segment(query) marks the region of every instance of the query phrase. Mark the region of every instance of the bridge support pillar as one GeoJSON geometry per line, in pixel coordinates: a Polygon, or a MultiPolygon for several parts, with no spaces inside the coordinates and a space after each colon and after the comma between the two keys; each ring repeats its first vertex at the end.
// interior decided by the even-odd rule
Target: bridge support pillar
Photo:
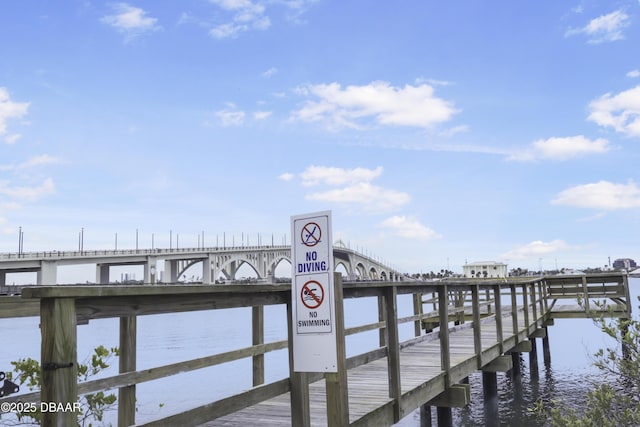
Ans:
{"type": "Polygon", "coordinates": [[[110,270],[110,266],[107,264],[97,264],[96,267],[96,284],[100,284],[104,285],[109,284],[110,276],[109,274],[110,270]]]}
{"type": "Polygon", "coordinates": [[[40,264],[40,269],[37,273],[37,285],[57,285],[57,263],[54,261],[46,261],[42,260],[40,264]]]}
{"type": "Polygon", "coordinates": [[[165,283],[176,283],[178,280],[178,260],[165,260],[165,263],[163,281],[165,283]]]}
{"type": "Polygon", "coordinates": [[[486,426],[499,426],[498,411],[498,401],[497,380],[497,376],[496,372],[489,372],[483,371],[483,381],[484,401],[485,423],[486,426]]]}
{"type": "Polygon", "coordinates": [[[5,286],[6,284],[6,271],[0,271],[0,286],[5,286]]]}
{"type": "Polygon", "coordinates": [[[143,284],[155,284],[157,281],[156,277],[157,273],[157,259],[154,257],[148,257],[146,262],[144,265],[144,279],[143,284]]]}
{"type": "Polygon", "coordinates": [[[209,285],[214,283],[214,280],[212,280],[212,257],[210,254],[208,257],[203,260],[202,275],[202,284],[205,285],[209,285]]]}

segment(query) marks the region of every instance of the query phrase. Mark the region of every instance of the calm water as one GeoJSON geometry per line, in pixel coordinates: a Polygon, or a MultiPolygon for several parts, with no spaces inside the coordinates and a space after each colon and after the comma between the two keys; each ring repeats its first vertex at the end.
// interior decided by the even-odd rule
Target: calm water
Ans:
{"type": "MultiPolygon", "coordinates": [[[[598,371],[591,366],[590,355],[608,343],[604,336],[590,320],[558,320],[549,330],[552,360],[550,367],[544,367],[541,340],[538,340],[539,371],[537,381],[530,374],[528,354],[522,358],[522,372],[520,386],[516,386],[512,378],[505,374],[498,373],[499,412],[502,425],[529,426],[544,425],[541,421],[532,417],[528,410],[538,398],[545,401],[558,400],[578,409],[584,403],[588,387],[588,380],[600,380],[598,371]]],[[[223,310],[138,317],[138,369],[149,368],[248,346],[251,338],[251,309],[246,309],[223,310]]],[[[138,405],[137,422],[145,422],[208,403],[251,387],[251,360],[242,360],[138,385],[137,392],[138,405]]],[[[30,357],[40,360],[40,338],[37,317],[17,319],[0,320],[0,371],[11,370],[10,361],[30,357]]],[[[118,346],[118,322],[115,318],[93,321],[78,327],[78,355],[80,359],[88,356],[97,345],[118,346]]],[[[473,403],[466,408],[454,410],[454,424],[464,426],[484,426],[484,412],[481,374],[470,376],[473,403]]],[[[345,321],[348,326],[377,321],[377,301],[372,298],[346,301],[345,321]]],[[[286,335],[286,314],[284,306],[265,307],[265,338],[266,342],[284,339],[286,335]]],[[[288,377],[287,352],[282,350],[266,355],[266,382],[288,377]]],[[[374,348],[377,342],[377,331],[347,337],[347,355],[350,356],[374,348]]],[[[412,311],[411,298],[400,296],[398,302],[400,316],[409,316],[412,311]]],[[[405,427],[419,426],[418,413],[412,413],[397,425],[405,427]]],[[[401,339],[408,339],[412,334],[412,325],[403,325],[400,331],[401,339]]],[[[640,279],[630,279],[632,295],[638,295],[640,279]]],[[[118,373],[116,360],[104,375],[118,373]]],[[[634,313],[637,313],[637,301],[634,296],[634,313]]],[[[109,419],[115,423],[115,413],[109,419]]]]}

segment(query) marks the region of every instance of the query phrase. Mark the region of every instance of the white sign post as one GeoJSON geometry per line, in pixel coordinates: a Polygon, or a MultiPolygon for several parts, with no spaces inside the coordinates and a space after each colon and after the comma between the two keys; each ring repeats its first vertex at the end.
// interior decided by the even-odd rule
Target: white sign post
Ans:
{"type": "Polygon", "coordinates": [[[337,372],[336,336],[335,323],[335,306],[333,292],[333,259],[331,219],[331,211],[291,216],[292,244],[292,290],[293,356],[295,372],[337,372]]]}

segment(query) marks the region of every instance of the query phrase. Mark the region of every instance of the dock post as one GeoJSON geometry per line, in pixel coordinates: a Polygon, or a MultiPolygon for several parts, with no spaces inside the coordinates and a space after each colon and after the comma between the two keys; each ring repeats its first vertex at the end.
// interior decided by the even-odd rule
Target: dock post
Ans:
{"type": "Polygon", "coordinates": [[[515,284],[510,284],[511,304],[512,327],[512,331],[515,337],[516,344],[520,342],[519,334],[518,315],[517,297],[515,284]]]}
{"type": "Polygon", "coordinates": [[[421,317],[414,322],[414,335],[417,337],[421,335],[421,324],[423,311],[422,306],[422,293],[413,294],[413,303],[414,315],[421,317]]]}
{"type": "MultiPolygon", "coordinates": [[[[439,330],[440,346],[441,369],[445,372],[445,388],[449,388],[452,384],[450,374],[451,363],[449,350],[448,305],[448,287],[445,283],[439,286],[438,293],[439,330]]],[[[452,426],[452,419],[451,408],[447,407],[437,407],[437,416],[438,426],[448,427],[452,426]]]]}
{"type": "Polygon", "coordinates": [[[451,408],[447,407],[437,407],[437,423],[438,427],[452,427],[453,425],[451,408]]]}
{"type": "Polygon", "coordinates": [[[440,324],[439,328],[440,348],[441,368],[445,373],[445,388],[448,388],[452,385],[450,375],[451,362],[450,359],[448,319],[448,293],[447,284],[442,284],[438,290],[438,302],[439,320],[440,324]]]}
{"type": "Polygon", "coordinates": [[[337,373],[325,373],[327,412],[328,427],[349,426],[349,411],[348,390],[344,318],[342,279],[341,273],[334,273],[334,291],[335,313],[336,342],[337,360],[337,373]]]}
{"type": "Polygon", "coordinates": [[[485,421],[485,426],[499,426],[498,411],[498,402],[497,379],[497,373],[495,372],[483,371],[483,385],[484,399],[485,421]]]}
{"type": "MultiPolygon", "coordinates": [[[[254,306],[252,309],[252,346],[264,344],[264,306],[254,306]]],[[[252,364],[253,368],[253,387],[264,384],[264,377],[265,369],[264,354],[258,354],[253,356],[252,364]]]]}
{"type": "Polygon", "coordinates": [[[546,367],[549,367],[551,363],[551,357],[549,339],[548,333],[548,329],[545,325],[544,329],[545,331],[545,335],[542,340],[543,349],[544,363],[546,367]]]}
{"type": "MultiPolygon", "coordinates": [[[[41,402],[45,403],[52,402],[75,408],[78,402],[77,385],[77,330],[75,302],[74,298],[45,298],[40,301],[41,343],[41,367],[42,383],[40,395],[41,402]]],[[[79,413],[73,411],[43,411],[41,421],[43,426],[76,426],[79,413]]]]}
{"type": "Polygon", "coordinates": [[[401,420],[401,407],[400,403],[402,395],[401,390],[400,365],[400,354],[398,328],[397,313],[397,304],[396,300],[397,294],[397,290],[396,286],[392,286],[385,289],[385,304],[387,355],[389,386],[389,397],[394,400],[394,421],[397,422],[401,420]]]}
{"type": "Polygon", "coordinates": [[[305,372],[295,372],[293,360],[293,330],[294,326],[292,320],[292,313],[293,307],[290,299],[287,303],[288,344],[290,383],[291,422],[293,426],[310,427],[310,413],[309,390],[308,374],[305,372]]]}
{"type": "MultiPolygon", "coordinates": [[[[377,296],[378,308],[378,322],[386,322],[385,307],[385,303],[384,296],[377,296]]],[[[387,344],[387,335],[385,329],[387,328],[382,328],[378,330],[379,338],[379,347],[385,347],[387,344]]]]}
{"type": "Polygon", "coordinates": [[[531,337],[530,339],[531,345],[531,350],[529,353],[529,358],[530,372],[531,378],[537,380],[539,377],[538,361],[537,354],[537,347],[535,338],[531,337]]]}
{"type": "Polygon", "coordinates": [[[432,427],[432,425],[431,406],[427,405],[428,404],[424,404],[420,406],[420,427],[432,427]]]}
{"type": "Polygon", "coordinates": [[[474,346],[474,350],[477,362],[477,368],[480,369],[484,364],[482,357],[481,327],[480,320],[479,288],[479,285],[473,285],[472,290],[472,308],[473,324],[474,346]]]}
{"type": "MultiPolygon", "coordinates": [[[[137,323],[137,316],[120,317],[120,332],[119,343],[120,347],[119,366],[119,373],[131,372],[136,370],[137,323]]],[[[127,426],[135,424],[136,384],[119,388],[118,397],[118,426],[127,426]]]]}

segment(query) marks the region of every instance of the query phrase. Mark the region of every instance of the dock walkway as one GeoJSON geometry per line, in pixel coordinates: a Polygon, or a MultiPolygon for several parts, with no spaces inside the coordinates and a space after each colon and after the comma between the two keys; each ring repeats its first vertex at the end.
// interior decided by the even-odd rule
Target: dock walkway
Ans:
{"type": "MultiPolygon", "coordinates": [[[[42,391],[0,398],[0,402],[13,401],[76,402],[79,394],[118,388],[118,426],[239,426],[254,425],[277,426],[390,426],[419,407],[423,415],[430,417],[430,407],[438,407],[438,415],[470,403],[470,388],[463,380],[476,370],[495,382],[495,373],[512,369],[514,354],[535,350],[535,338],[542,338],[546,360],[549,351],[546,329],[556,318],[605,316],[630,317],[631,312],[627,276],[623,274],[559,276],[501,280],[484,279],[430,282],[365,282],[341,284],[340,275],[336,276],[336,320],[339,372],[330,374],[294,372],[290,367],[290,377],[265,384],[265,353],[286,348],[292,353],[291,290],[289,285],[207,286],[39,286],[23,289],[22,299],[0,296],[0,317],[40,315],[42,328],[42,364],[50,366],[77,359],[76,326],[94,319],[120,317],[120,374],[78,384],[75,365],[43,371],[42,391]],[[136,317],[142,315],[252,306],[252,346],[150,369],[136,370],[136,317]],[[253,387],[241,393],[154,421],[136,425],[136,384],[245,358],[252,359],[253,387]],[[378,301],[378,322],[344,328],[343,298],[359,298],[376,297],[378,301]],[[289,340],[264,343],[264,305],[286,304],[289,324],[289,340]],[[380,347],[348,358],[344,356],[345,336],[378,330],[380,347]],[[413,296],[413,316],[398,317],[397,297],[404,294],[413,296]],[[399,341],[398,326],[404,323],[414,324],[415,337],[403,342],[399,341]],[[571,302],[568,310],[562,301],[571,302]]],[[[43,425],[75,425],[75,413],[43,413],[43,425]]]]}

